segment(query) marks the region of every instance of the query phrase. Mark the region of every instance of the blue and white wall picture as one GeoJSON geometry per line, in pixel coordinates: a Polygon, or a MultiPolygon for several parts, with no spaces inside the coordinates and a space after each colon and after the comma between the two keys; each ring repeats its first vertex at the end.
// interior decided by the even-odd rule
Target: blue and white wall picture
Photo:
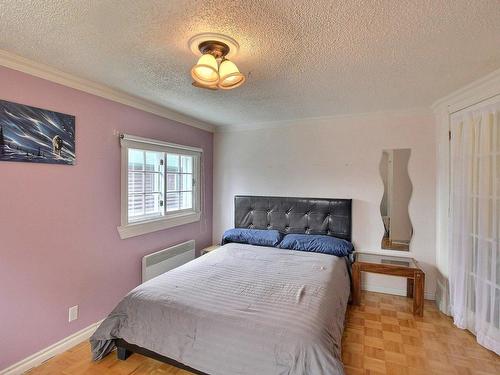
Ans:
{"type": "Polygon", "coordinates": [[[73,165],[75,161],[75,117],[70,115],[11,102],[0,100],[0,161],[12,161],[59,164],[66,164],[73,165]]]}

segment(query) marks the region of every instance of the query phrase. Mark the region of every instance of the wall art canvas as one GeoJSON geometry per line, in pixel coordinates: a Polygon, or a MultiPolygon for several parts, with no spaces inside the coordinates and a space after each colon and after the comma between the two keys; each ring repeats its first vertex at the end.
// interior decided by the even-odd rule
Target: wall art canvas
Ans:
{"type": "Polygon", "coordinates": [[[0,100],[0,161],[12,161],[59,164],[66,164],[73,165],[75,161],[75,117],[70,115],[11,102],[0,100]]]}

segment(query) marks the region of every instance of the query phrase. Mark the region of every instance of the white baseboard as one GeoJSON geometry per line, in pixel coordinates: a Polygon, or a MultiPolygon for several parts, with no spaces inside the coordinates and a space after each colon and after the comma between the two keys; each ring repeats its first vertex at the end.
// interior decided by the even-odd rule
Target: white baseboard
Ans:
{"type": "MultiPolygon", "coordinates": [[[[381,287],[381,286],[374,285],[363,283],[362,286],[362,290],[373,292],[388,294],[402,296],[406,296],[407,292],[406,293],[406,289],[394,288],[381,287]]],[[[424,294],[424,299],[431,300],[435,300],[435,296],[434,293],[428,292],[426,291],[424,294]]]]}
{"type": "Polygon", "coordinates": [[[44,362],[49,359],[69,349],[90,338],[102,321],[102,320],[77,332],[42,350],[0,371],[0,375],[20,375],[44,362]]]}

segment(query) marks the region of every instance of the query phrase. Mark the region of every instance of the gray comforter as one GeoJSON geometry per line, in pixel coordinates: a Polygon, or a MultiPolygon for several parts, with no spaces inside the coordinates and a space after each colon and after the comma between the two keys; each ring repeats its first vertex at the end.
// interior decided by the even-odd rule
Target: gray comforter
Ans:
{"type": "Polygon", "coordinates": [[[231,243],[138,286],[126,296],[100,326],[90,340],[94,360],[99,360],[114,348],[113,338],[119,338],[148,349],[209,374],[249,374],[253,375],[276,374],[344,374],[340,356],[340,345],[349,290],[349,278],[345,259],[329,255],[231,243]]]}

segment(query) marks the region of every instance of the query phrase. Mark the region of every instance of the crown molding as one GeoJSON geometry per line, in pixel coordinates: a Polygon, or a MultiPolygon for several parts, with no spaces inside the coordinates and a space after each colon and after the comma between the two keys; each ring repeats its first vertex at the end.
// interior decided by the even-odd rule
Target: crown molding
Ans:
{"type": "Polygon", "coordinates": [[[466,85],[442,98],[434,102],[431,107],[434,113],[452,113],[460,110],[482,101],[500,94],[500,68],[491,73],[466,85]]]}
{"type": "Polygon", "coordinates": [[[198,120],[152,102],[110,87],[66,73],[48,65],[43,64],[0,49],[0,65],[18,71],[81,91],[132,107],[153,114],[207,131],[211,132],[215,132],[215,126],[198,120]]]}
{"type": "Polygon", "coordinates": [[[399,110],[379,111],[371,112],[335,115],[330,116],[312,117],[297,119],[265,122],[249,123],[225,126],[220,124],[216,128],[216,133],[220,133],[235,132],[253,130],[276,128],[297,126],[306,124],[328,122],[352,119],[360,119],[370,117],[391,117],[398,116],[421,115],[432,115],[430,108],[424,107],[418,107],[409,109],[399,110]]]}

